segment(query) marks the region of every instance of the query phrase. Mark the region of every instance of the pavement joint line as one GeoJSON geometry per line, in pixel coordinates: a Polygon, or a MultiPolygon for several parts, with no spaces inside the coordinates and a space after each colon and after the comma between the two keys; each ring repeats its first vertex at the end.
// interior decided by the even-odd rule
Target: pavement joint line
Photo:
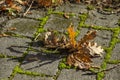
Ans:
{"type": "MultiPolygon", "coordinates": [[[[11,74],[9,79],[12,80],[17,73],[24,74],[32,75],[36,76],[34,75],[38,76],[38,75],[42,77],[43,76],[48,76],[50,75],[40,74],[29,71],[25,71],[19,68],[21,64],[25,57],[25,55],[26,57],[29,52],[29,48],[30,50],[31,44],[25,51],[23,55],[20,63],[18,64],[20,65],[18,65],[14,68],[12,73],[11,74]]],[[[41,19],[41,22],[38,29],[34,35],[35,35],[34,41],[35,40],[36,40],[39,35],[39,33],[43,32],[44,31],[43,27],[46,23],[48,19],[48,16],[45,16],[45,17],[41,19]]]]}
{"type": "MultiPolygon", "coordinates": [[[[115,36],[118,36],[120,32],[119,26],[118,29],[114,29],[111,41],[109,44],[110,44],[110,48],[109,46],[107,50],[106,49],[106,54],[104,58],[104,60],[101,66],[101,69],[104,70],[107,68],[107,61],[109,61],[111,57],[113,48],[114,48],[117,43],[118,38],[115,36]]],[[[105,75],[104,72],[99,72],[97,75],[97,80],[102,80],[102,77],[103,79],[105,75]]]]}
{"type": "MultiPolygon", "coordinates": [[[[110,46],[106,48],[106,55],[104,61],[102,63],[100,70],[105,70],[107,66],[107,64],[108,64],[113,61],[113,65],[114,63],[118,64],[120,61],[116,60],[115,62],[114,60],[110,61],[110,56],[111,58],[112,51],[114,47],[117,43],[120,43],[120,39],[117,38],[120,33],[120,28],[119,28],[120,26],[119,26],[115,28],[109,28],[101,26],[90,26],[85,24],[86,18],[87,20],[87,15],[84,16],[81,16],[84,18],[82,19],[80,15],[81,21],[80,19],[79,26],[77,26],[81,29],[82,28],[91,28],[97,30],[107,30],[113,32],[113,34],[111,40],[109,44],[110,44],[110,46]]],[[[60,70],[58,66],[58,70],[56,74],[57,75],[52,76],[40,73],[33,72],[24,70],[23,71],[20,67],[20,65],[23,60],[22,61],[18,63],[20,64],[18,65],[16,65],[15,68],[14,68],[12,73],[9,79],[10,80],[12,80],[17,73],[22,74],[24,74],[34,76],[39,76],[44,77],[44,76],[48,77],[52,77],[55,79],[53,80],[57,80],[58,75],[59,76],[62,69],[61,68],[60,70]]],[[[35,41],[38,37],[40,33],[46,31],[42,28],[44,28],[44,26],[48,20],[50,15],[53,14],[58,14],[62,15],[65,13],[63,12],[55,12],[49,11],[48,13],[50,14],[48,15],[43,18],[39,19],[41,21],[40,24],[39,28],[38,29],[35,33],[34,35],[34,39],[35,41]]],[[[104,72],[97,72],[97,80],[102,80],[105,75],[104,72]]],[[[22,59],[24,59],[27,54],[29,53],[31,46],[31,44],[25,51],[22,57],[24,58],[22,59]]],[[[0,54],[0,58],[18,58],[15,56],[11,56],[0,54]]],[[[21,37],[21,35],[17,35],[19,36],[15,36],[17,37],[21,37]]],[[[69,14],[72,15],[72,14],[75,15],[72,13],[69,14]]],[[[92,71],[92,70],[93,69],[89,70],[92,71]]],[[[65,68],[68,69],[70,68],[65,68]]],[[[95,71],[94,69],[93,72],[95,71]]]]}
{"type": "MultiPolygon", "coordinates": [[[[114,47],[118,41],[117,35],[118,36],[120,32],[120,30],[119,26],[115,28],[108,28],[100,26],[90,26],[85,24],[85,22],[87,18],[88,17],[82,16],[80,16],[80,19],[83,21],[80,21],[79,26],[81,28],[91,28],[97,30],[106,30],[114,32],[113,33],[111,42],[109,43],[110,45],[111,46],[107,49],[105,58],[101,66],[100,71],[102,69],[106,69],[107,65],[107,61],[110,59],[112,52],[112,51],[114,47]],[[85,19],[84,20],[84,18],[85,18],[85,19]]],[[[103,72],[97,72],[97,76],[96,79],[98,80],[102,80],[105,75],[103,72]]],[[[95,70],[94,69],[90,69],[90,71],[95,72],[95,70]]]]}
{"type": "Polygon", "coordinates": [[[43,18],[38,20],[41,20],[40,24],[37,30],[34,34],[34,40],[38,40],[37,39],[40,34],[40,33],[46,31],[44,29],[44,25],[45,25],[49,17],[50,16],[46,16],[43,18]]]}
{"type": "Polygon", "coordinates": [[[24,52],[20,60],[18,65],[15,66],[9,78],[9,80],[12,80],[17,73],[16,69],[19,65],[19,68],[21,64],[25,57],[28,53],[29,51],[29,46],[24,52]]]}
{"type": "Polygon", "coordinates": [[[0,58],[17,58],[17,56],[15,56],[5,55],[4,53],[0,53],[0,58]]]}

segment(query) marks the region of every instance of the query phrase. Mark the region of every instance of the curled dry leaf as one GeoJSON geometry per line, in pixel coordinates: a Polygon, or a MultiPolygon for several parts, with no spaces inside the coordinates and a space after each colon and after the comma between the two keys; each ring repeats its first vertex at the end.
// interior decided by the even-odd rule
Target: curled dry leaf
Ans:
{"type": "Polygon", "coordinates": [[[63,16],[67,19],[71,18],[70,17],[68,13],[64,13],[63,16]]]}
{"type": "Polygon", "coordinates": [[[10,35],[3,33],[1,35],[0,33],[0,37],[6,37],[10,36],[10,35]]]}

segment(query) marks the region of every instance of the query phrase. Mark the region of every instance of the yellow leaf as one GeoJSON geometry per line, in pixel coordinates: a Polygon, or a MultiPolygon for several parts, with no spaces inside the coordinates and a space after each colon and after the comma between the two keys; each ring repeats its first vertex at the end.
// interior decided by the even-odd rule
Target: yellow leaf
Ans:
{"type": "Polygon", "coordinates": [[[70,24],[70,25],[67,29],[67,30],[69,34],[70,43],[75,49],[76,44],[75,35],[76,35],[72,24],[70,24]]]}

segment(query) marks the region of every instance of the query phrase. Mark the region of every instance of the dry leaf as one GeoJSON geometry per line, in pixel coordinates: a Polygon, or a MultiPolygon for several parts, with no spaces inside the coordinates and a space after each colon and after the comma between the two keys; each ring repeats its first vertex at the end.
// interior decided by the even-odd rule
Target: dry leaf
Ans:
{"type": "Polygon", "coordinates": [[[71,25],[67,28],[68,34],[69,32],[69,37],[71,46],[75,48],[76,44],[75,35],[77,34],[75,32],[72,24],[69,24],[71,25]]]}
{"type": "Polygon", "coordinates": [[[70,17],[68,13],[64,13],[63,16],[67,19],[71,18],[70,17]]]}
{"type": "Polygon", "coordinates": [[[92,62],[89,56],[83,54],[75,53],[74,54],[70,54],[67,58],[67,64],[70,66],[75,66],[79,68],[80,69],[86,69],[90,68],[90,63],[92,62]]]}
{"type": "Polygon", "coordinates": [[[9,30],[16,30],[18,28],[14,27],[10,27],[10,28],[7,29],[9,30]]]}
{"type": "Polygon", "coordinates": [[[4,33],[2,33],[1,35],[0,33],[0,37],[7,37],[10,36],[4,33]]]}
{"type": "Polygon", "coordinates": [[[26,5],[28,3],[26,1],[18,0],[14,0],[17,2],[23,5],[26,5]]]}
{"type": "Polygon", "coordinates": [[[96,36],[96,31],[88,31],[86,35],[77,43],[75,39],[75,32],[72,24],[70,24],[70,25],[67,29],[69,36],[69,40],[66,39],[66,36],[61,36],[63,37],[59,38],[54,34],[54,31],[49,31],[45,33],[45,37],[44,40],[46,44],[46,45],[50,45],[47,47],[52,48],[50,47],[54,48],[53,47],[56,49],[58,49],[59,46],[59,50],[60,50],[62,54],[64,50],[65,51],[66,51],[67,54],[68,52],[67,63],[70,66],[75,66],[79,68],[80,69],[88,69],[92,67],[91,62],[92,64],[92,57],[96,57],[96,55],[102,56],[103,50],[100,45],[99,47],[97,44],[98,43],[91,42],[91,40],[93,40],[96,36]]]}
{"type": "Polygon", "coordinates": [[[98,46],[97,43],[95,43],[89,42],[87,48],[88,48],[90,52],[89,52],[91,56],[96,56],[94,55],[102,56],[101,52],[102,54],[103,52],[103,48],[102,50],[101,46],[98,46]]]}
{"type": "Polygon", "coordinates": [[[48,7],[52,5],[52,0],[37,0],[37,1],[40,7],[41,6],[48,7]]]}
{"type": "Polygon", "coordinates": [[[44,40],[45,44],[54,45],[58,45],[58,40],[60,39],[58,39],[53,31],[50,31],[45,33],[45,39],[44,37],[45,42],[44,40]]]}

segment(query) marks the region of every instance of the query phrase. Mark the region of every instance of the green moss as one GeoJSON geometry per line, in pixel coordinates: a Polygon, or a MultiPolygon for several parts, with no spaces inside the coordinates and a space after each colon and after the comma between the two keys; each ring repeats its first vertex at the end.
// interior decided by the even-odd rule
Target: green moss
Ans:
{"type": "Polygon", "coordinates": [[[120,43],[120,39],[116,42],[120,43]]]}
{"type": "MultiPolygon", "coordinates": [[[[106,48],[106,55],[103,62],[101,66],[101,70],[105,70],[107,66],[107,63],[119,63],[119,61],[109,61],[111,57],[112,51],[118,41],[118,36],[120,32],[120,31],[119,27],[115,27],[117,28],[112,28],[107,30],[111,30],[113,33],[112,38],[110,43],[110,47],[108,48],[106,48]]],[[[102,79],[104,76],[103,72],[99,72],[97,75],[97,80],[102,80],[102,79]]]]}
{"type": "Polygon", "coordinates": [[[88,17],[88,13],[84,13],[79,16],[80,17],[80,21],[81,21],[85,22],[88,17]]]}
{"type": "Polygon", "coordinates": [[[93,10],[95,7],[92,5],[87,5],[87,9],[89,10],[93,10]]]}
{"type": "Polygon", "coordinates": [[[33,72],[26,70],[24,70],[18,66],[17,65],[14,69],[14,73],[24,74],[32,76],[40,76],[42,77],[47,76],[51,76],[49,75],[43,74],[41,73],[33,72]]]}
{"type": "Polygon", "coordinates": [[[88,70],[96,74],[97,73],[99,69],[93,68],[91,68],[88,70]]]}
{"type": "Polygon", "coordinates": [[[16,65],[13,70],[11,75],[10,76],[9,80],[13,80],[14,77],[17,73],[16,69],[20,66],[18,65],[16,65]]]}
{"type": "Polygon", "coordinates": [[[53,79],[56,80],[57,80],[57,79],[59,76],[61,72],[61,70],[58,70],[56,74],[56,75],[53,76],[53,79]]]}
{"type": "Polygon", "coordinates": [[[101,68],[102,69],[106,69],[107,65],[106,61],[105,63],[106,60],[102,63],[101,68]]]}
{"type": "Polygon", "coordinates": [[[66,65],[68,64],[64,64],[66,63],[66,58],[63,58],[62,61],[61,60],[58,66],[58,67],[61,71],[63,69],[69,69],[73,67],[66,65]]]}
{"type": "Polygon", "coordinates": [[[104,72],[99,72],[101,73],[97,73],[97,80],[102,80],[104,77],[104,72]]]}
{"type": "Polygon", "coordinates": [[[120,63],[120,60],[110,60],[106,62],[109,64],[116,64],[120,63]]]}
{"type": "Polygon", "coordinates": [[[6,55],[2,53],[0,53],[0,58],[16,58],[16,56],[12,56],[6,55]]]}
{"type": "Polygon", "coordinates": [[[41,21],[39,26],[35,34],[34,35],[35,38],[33,39],[36,40],[37,39],[40,34],[40,33],[45,32],[44,26],[46,23],[49,17],[47,15],[46,17],[39,19],[37,19],[41,21]]]}
{"type": "Polygon", "coordinates": [[[110,12],[114,9],[111,8],[103,8],[104,11],[110,12]]]}

